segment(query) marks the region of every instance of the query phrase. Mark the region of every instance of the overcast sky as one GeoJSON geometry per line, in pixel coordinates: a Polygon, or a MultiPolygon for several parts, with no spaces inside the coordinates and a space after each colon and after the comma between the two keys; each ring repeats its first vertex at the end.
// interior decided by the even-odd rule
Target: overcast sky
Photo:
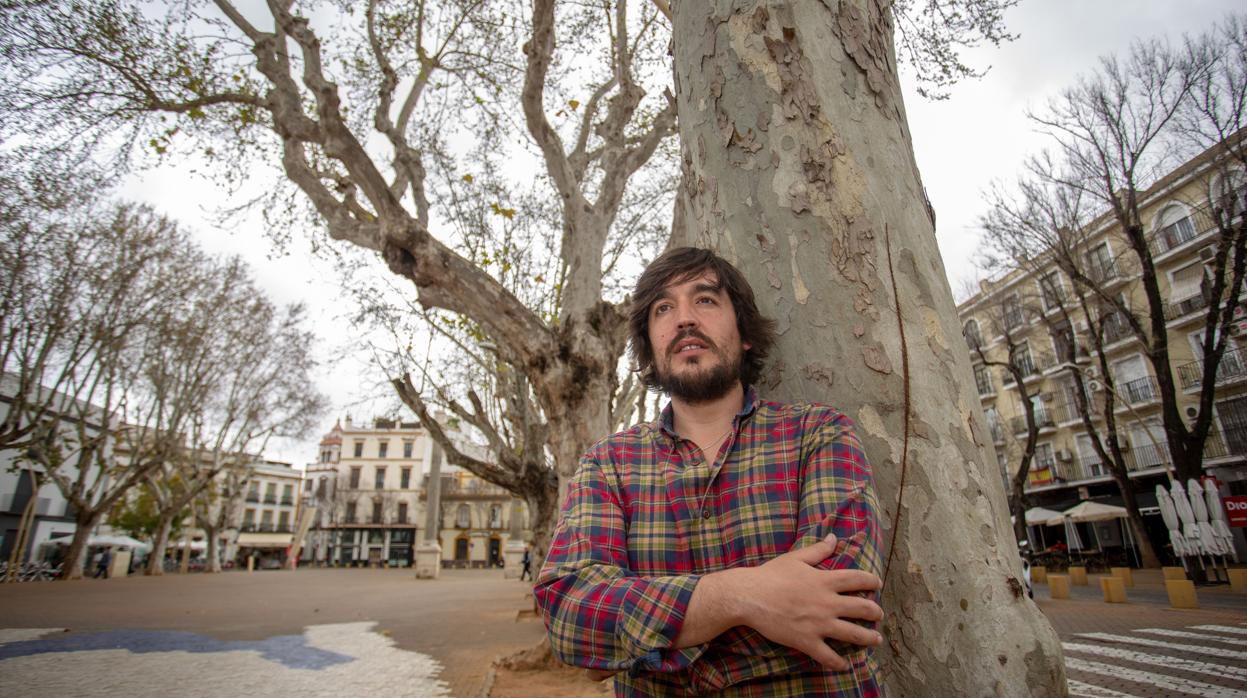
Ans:
{"type": "MultiPolygon", "coordinates": [[[[930,102],[907,89],[906,103],[918,164],[937,216],[938,240],[954,294],[965,282],[979,278],[973,264],[977,241],[976,219],[983,213],[982,194],[994,180],[1011,180],[1025,156],[1044,144],[1025,117],[1027,108],[1038,108],[1104,54],[1124,52],[1134,38],[1164,35],[1177,42],[1184,33],[1197,33],[1240,5],[1229,0],[1132,0],[1128,2],[1085,0],[1025,0],[1006,15],[1010,30],[1021,36],[1003,47],[985,47],[969,53],[968,62],[976,68],[991,67],[986,77],[956,86],[946,101],[930,102]]],[[[206,182],[186,172],[184,167],[153,171],[123,187],[122,196],[149,202],[196,232],[207,250],[242,254],[253,266],[262,286],[280,303],[304,301],[323,343],[316,349],[324,364],[319,387],[331,398],[332,408],[317,433],[303,441],[271,444],[266,456],[301,466],[316,457],[316,443],[337,417],[349,413],[361,422],[395,401],[389,394],[377,395],[375,380],[366,370],[368,358],[343,350],[350,331],[336,281],[327,264],[313,257],[305,243],[296,242],[284,256],[273,255],[256,219],[232,231],[220,231],[210,214],[223,200],[206,182]]]]}

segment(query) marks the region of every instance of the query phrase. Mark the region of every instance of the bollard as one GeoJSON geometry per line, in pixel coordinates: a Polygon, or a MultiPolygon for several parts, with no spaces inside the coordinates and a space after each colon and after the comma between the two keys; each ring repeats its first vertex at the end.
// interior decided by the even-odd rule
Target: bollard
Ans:
{"type": "Polygon", "coordinates": [[[1125,581],[1122,577],[1114,575],[1100,577],[1100,584],[1105,603],[1127,603],[1125,587],[1125,581]]]}
{"type": "Polygon", "coordinates": [[[247,568],[248,572],[254,571],[254,556],[249,555],[247,559],[247,568]]]}
{"type": "Polygon", "coordinates": [[[1084,586],[1088,585],[1087,575],[1085,566],[1071,566],[1068,570],[1068,574],[1070,581],[1073,585],[1084,586]]]}
{"type": "Polygon", "coordinates": [[[1122,579],[1124,586],[1129,588],[1134,586],[1133,581],[1132,569],[1128,567],[1112,567],[1110,570],[1111,575],[1122,579]]]}
{"type": "Polygon", "coordinates": [[[1047,575],[1047,581],[1052,599],[1070,599],[1070,579],[1068,575],[1055,575],[1047,575]]]}
{"type": "Polygon", "coordinates": [[[1187,580],[1186,570],[1182,567],[1173,567],[1167,566],[1162,568],[1163,578],[1166,580],[1187,580]]]}
{"type": "Polygon", "coordinates": [[[1035,566],[1031,568],[1031,579],[1033,584],[1047,584],[1047,571],[1045,566],[1035,566]]]}
{"type": "Polygon", "coordinates": [[[1247,592],[1247,568],[1232,568],[1227,570],[1230,584],[1232,590],[1238,592],[1247,592]]]}
{"type": "Polygon", "coordinates": [[[1182,609],[1195,609],[1199,607],[1195,591],[1194,583],[1189,580],[1176,580],[1170,579],[1165,581],[1165,584],[1171,607],[1182,609]]]}

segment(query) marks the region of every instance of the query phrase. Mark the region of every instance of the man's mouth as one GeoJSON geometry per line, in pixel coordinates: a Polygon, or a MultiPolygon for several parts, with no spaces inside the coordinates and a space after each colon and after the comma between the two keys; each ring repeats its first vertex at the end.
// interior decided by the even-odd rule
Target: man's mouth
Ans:
{"type": "Polygon", "coordinates": [[[679,340],[675,343],[670,353],[676,355],[709,350],[711,345],[709,341],[703,338],[691,336],[679,340]]]}

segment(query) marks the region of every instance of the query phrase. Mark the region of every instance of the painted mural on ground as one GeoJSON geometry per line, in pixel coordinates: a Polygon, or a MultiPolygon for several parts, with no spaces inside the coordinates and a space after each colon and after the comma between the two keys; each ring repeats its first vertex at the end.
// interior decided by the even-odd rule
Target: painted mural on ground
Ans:
{"type": "Polygon", "coordinates": [[[411,698],[439,698],[450,695],[445,683],[435,678],[442,668],[438,662],[425,655],[396,648],[392,640],[374,631],[374,622],[308,626],[301,635],[278,636],[256,641],[224,641],[190,632],[150,630],[114,630],[94,632],[66,632],[62,629],[0,629],[0,696],[26,695],[36,686],[40,695],[73,696],[201,696],[205,698],[245,695],[345,696],[373,694],[411,698]]]}

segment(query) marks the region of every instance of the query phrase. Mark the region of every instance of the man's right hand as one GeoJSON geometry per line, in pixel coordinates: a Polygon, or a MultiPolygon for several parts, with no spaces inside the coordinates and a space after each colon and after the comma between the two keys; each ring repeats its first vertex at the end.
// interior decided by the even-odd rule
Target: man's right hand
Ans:
{"type": "Polygon", "coordinates": [[[849,668],[848,662],[825,643],[827,639],[865,646],[881,644],[882,635],[851,620],[875,621],[882,619],[882,610],[878,604],[856,594],[880,590],[883,582],[875,575],[861,570],[822,570],[815,567],[833,554],[836,541],[835,535],[829,535],[824,540],[789,552],[758,567],[740,570],[733,582],[740,623],[753,628],[771,641],[799,650],[830,669],[843,671],[849,668]]]}

